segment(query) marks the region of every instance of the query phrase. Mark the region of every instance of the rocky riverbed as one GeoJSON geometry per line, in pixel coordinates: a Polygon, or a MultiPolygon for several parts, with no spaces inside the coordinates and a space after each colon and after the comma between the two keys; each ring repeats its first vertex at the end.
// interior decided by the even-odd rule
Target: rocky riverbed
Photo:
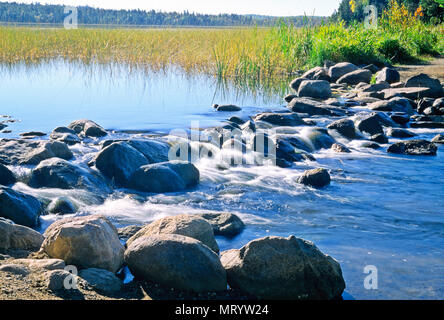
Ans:
{"type": "MultiPolygon", "coordinates": [[[[287,105],[283,110],[252,115],[246,119],[235,115],[242,108],[232,105],[214,105],[215,112],[227,112],[227,122],[222,127],[193,129],[162,135],[135,134],[127,135],[109,132],[91,120],[77,120],[66,126],[56,128],[48,135],[44,132],[23,132],[20,139],[1,139],[0,144],[0,275],[1,282],[0,299],[37,299],[60,298],[67,299],[144,298],[167,299],[339,299],[347,286],[339,262],[322,252],[312,243],[294,236],[282,237],[278,234],[255,238],[241,247],[220,249],[220,243],[249,231],[249,220],[240,215],[214,210],[194,210],[193,214],[181,214],[175,205],[169,207],[169,194],[176,194],[184,199],[204,181],[216,189],[236,170],[246,169],[245,176],[261,171],[263,184],[279,170],[291,175],[292,182],[307,193],[325,189],[338,178],[336,172],[320,164],[318,160],[325,152],[336,154],[338,158],[355,153],[363,155],[383,152],[389,157],[436,157],[444,140],[444,96],[441,82],[424,74],[416,75],[402,82],[396,69],[338,63],[312,69],[290,83],[292,93],[285,97],[287,105]],[[131,224],[120,217],[131,216],[125,209],[114,209],[110,217],[103,209],[105,203],[128,198],[139,206],[159,200],[164,211],[150,217],[146,223],[131,224]],[[66,278],[80,284],[76,289],[66,289],[66,278]],[[74,277],[64,269],[73,265],[79,273],[74,277]],[[423,139],[422,132],[436,133],[433,139],[423,139]]],[[[198,200],[194,194],[192,201],[206,202],[205,198],[198,200]]]]}

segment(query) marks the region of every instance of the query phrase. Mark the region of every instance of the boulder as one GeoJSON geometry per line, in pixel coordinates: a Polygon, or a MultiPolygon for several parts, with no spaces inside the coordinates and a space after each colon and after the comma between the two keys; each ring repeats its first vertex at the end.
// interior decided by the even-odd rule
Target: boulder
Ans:
{"type": "Polygon", "coordinates": [[[76,213],[77,209],[76,207],[70,199],[66,197],[60,197],[55,199],[49,204],[48,209],[47,209],[49,213],[55,214],[59,214],[63,215],[68,214],[72,214],[76,213]]]}
{"type": "Polygon", "coordinates": [[[125,260],[132,274],[139,278],[155,282],[166,287],[171,287],[180,290],[196,292],[225,291],[227,287],[226,273],[216,253],[199,241],[188,237],[174,234],[161,234],[153,236],[142,237],[131,243],[128,247],[125,253],[125,260]]]}
{"type": "Polygon", "coordinates": [[[242,110],[243,109],[235,105],[215,105],[218,107],[215,107],[217,112],[237,112],[242,110]]]}
{"type": "Polygon", "coordinates": [[[179,161],[171,161],[162,163],[146,165],[141,167],[133,173],[128,183],[129,188],[145,192],[154,193],[164,193],[182,191],[186,189],[198,185],[200,178],[200,174],[197,168],[191,163],[179,161]]]}
{"type": "Polygon", "coordinates": [[[79,277],[86,281],[87,284],[95,290],[100,293],[111,294],[116,293],[122,290],[123,286],[123,282],[113,273],[107,270],[94,268],[90,268],[88,269],[84,269],[79,271],[79,277]]]}
{"type": "Polygon", "coordinates": [[[73,145],[77,144],[81,142],[80,138],[77,135],[75,131],[66,127],[56,127],[58,128],[54,129],[50,136],[50,139],[65,143],[68,145],[73,145]]]}
{"type": "Polygon", "coordinates": [[[339,108],[334,107],[330,105],[324,104],[312,99],[304,98],[294,98],[286,107],[295,113],[307,114],[311,116],[315,115],[319,115],[336,116],[344,115],[344,111],[339,108]]]}
{"type": "Polygon", "coordinates": [[[252,241],[239,250],[230,250],[221,253],[221,261],[227,272],[228,282],[231,287],[242,291],[262,299],[303,300],[331,300],[341,298],[345,285],[340,265],[337,261],[321,252],[313,243],[292,236],[288,238],[276,237],[268,237],[252,241]]]}
{"type": "Polygon", "coordinates": [[[117,229],[119,237],[122,240],[127,240],[136,234],[136,233],[142,229],[142,226],[136,225],[131,225],[126,227],[120,228],[117,229]]]}
{"type": "Polygon", "coordinates": [[[390,85],[386,82],[379,82],[381,83],[374,84],[370,84],[364,83],[361,85],[355,88],[361,92],[371,93],[372,92],[377,92],[390,88],[390,85]]]}
{"type": "Polygon", "coordinates": [[[113,180],[116,185],[124,187],[128,185],[130,177],[142,166],[149,164],[149,162],[145,156],[139,151],[126,142],[116,142],[118,143],[113,143],[100,151],[96,156],[94,160],[97,169],[106,177],[113,180]]]}
{"type": "MultiPolygon", "coordinates": [[[[309,80],[311,79],[304,78],[300,77],[302,78],[297,78],[293,80],[290,84],[290,88],[294,90],[296,92],[298,92],[300,85],[303,81],[309,80]]],[[[290,101],[286,101],[289,102],[292,100],[290,98],[290,101]]]]}
{"type": "Polygon", "coordinates": [[[0,163],[0,185],[2,185],[6,186],[14,184],[16,181],[16,179],[14,175],[7,167],[0,163]]]}
{"type": "Polygon", "coordinates": [[[97,173],[91,170],[58,158],[52,158],[41,162],[32,172],[29,182],[29,185],[34,188],[48,188],[71,189],[85,189],[91,191],[110,192],[109,187],[97,173]]]}
{"type": "Polygon", "coordinates": [[[389,99],[396,97],[401,97],[416,100],[414,99],[419,99],[425,97],[427,97],[427,93],[429,89],[420,87],[411,87],[407,88],[396,88],[386,89],[379,92],[383,94],[383,98],[388,100],[389,99]]]}
{"type": "Polygon", "coordinates": [[[37,251],[41,246],[45,238],[39,233],[30,228],[23,226],[14,224],[12,221],[0,218],[0,250],[20,250],[37,251]]]}
{"type": "Polygon", "coordinates": [[[233,116],[228,119],[228,120],[231,124],[232,123],[236,124],[240,126],[244,124],[246,121],[236,116],[233,116]]]}
{"type": "Polygon", "coordinates": [[[355,139],[356,137],[356,131],[355,126],[353,121],[349,119],[343,119],[336,121],[326,127],[330,130],[335,130],[340,134],[345,137],[349,139],[355,139]]]}
{"type": "Polygon", "coordinates": [[[321,188],[325,187],[329,185],[331,181],[331,177],[326,169],[318,168],[319,169],[309,170],[305,171],[298,179],[297,182],[301,184],[307,185],[316,188],[321,188]]]}
{"type": "Polygon", "coordinates": [[[70,280],[73,276],[70,272],[63,270],[57,270],[59,269],[55,270],[47,271],[44,275],[44,279],[46,279],[45,284],[47,289],[51,291],[59,291],[65,289],[65,280],[67,280],[68,276],[70,280]]]}
{"type": "Polygon", "coordinates": [[[377,114],[373,113],[369,114],[359,115],[356,120],[355,123],[356,128],[363,133],[366,133],[372,136],[376,134],[383,134],[384,132],[377,114]]]}
{"type": "Polygon", "coordinates": [[[84,136],[98,138],[106,136],[107,134],[106,130],[100,126],[96,123],[90,120],[83,119],[81,120],[77,120],[68,125],[68,128],[73,130],[78,134],[83,134],[84,136]]]}
{"type": "Polygon", "coordinates": [[[413,122],[410,124],[411,128],[426,128],[435,129],[444,128],[444,122],[425,121],[415,121],[417,122],[413,122]]]}
{"type": "Polygon", "coordinates": [[[165,142],[153,139],[132,139],[127,141],[127,143],[138,151],[143,154],[148,161],[148,164],[152,164],[156,163],[167,162],[169,158],[170,145],[165,142]]]}
{"type": "Polygon", "coordinates": [[[440,109],[444,108],[444,98],[438,98],[440,99],[436,99],[433,103],[433,107],[440,109]]]}
{"type": "Polygon", "coordinates": [[[387,144],[389,141],[386,135],[384,134],[377,134],[370,137],[370,140],[376,142],[380,144],[387,144]]]}
{"type": "Polygon", "coordinates": [[[434,143],[424,140],[411,140],[409,141],[405,141],[396,143],[390,146],[387,151],[390,153],[409,155],[436,156],[438,148],[434,143]]]}
{"type": "Polygon", "coordinates": [[[440,144],[444,144],[444,136],[443,134],[439,134],[433,138],[432,141],[434,143],[440,144]]]}
{"type": "Polygon", "coordinates": [[[30,272],[28,268],[22,265],[18,264],[3,264],[5,265],[0,265],[0,273],[2,272],[11,273],[9,274],[19,275],[24,277],[28,276],[30,272]]]}
{"type": "Polygon", "coordinates": [[[390,117],[394,122],[403,126],[408,124],[410,121],[410,117],[408,114],[400,113],[395,113],[390,116],[390,117]]]}
{"type": "Polygon", "coordinates": [[[338,85],[339,84],[356,85],[362,82],[366,83],[370,83],[372,76],[372,75],[371,71],[363,69],[359,69],[344,75],[337,80],[338,85]]]}
{"type": "Polygon", "coordinates": [[[32,132],[28,132],[20,133],[21,138],[22,137],[33,138],[46,136],[46,133],[34,131],[30,131],[32,132]]]}
{"type": "Polygon", "coordinates": [[[229,213],[224,212],[222,213],[207,213],[201,214],[201,217],[208,221],[213,228],[214,235],[218,235],[228,237],[233,237],[239,235],[245,229],[245,225],[242,221],[237,215],[229,213]]]}
{"type": "Polygon", "coordinates": [[[281,167],[291,167],[291,162],[297,162],[305,160],[304,154],[301,150],[296,148],[293,144],[288,141],[288,139],[277,138],[274,142],[276,149],[276,154],[277,164],[281,167]],[[287,162],[279,162],[284,159],[287,162]],[[281,165],[284,164],[284,166],[281,165]]]}
{"type": "Polygon", "coordinates": [[[347,74],[351,72],[355,71],[359,69],[356,65],[346,62],[342,62],[344,63],[339,63],[331,67],[330,67],[328,75],[330,76],[332,82],[336,82],[338,79],[347,74]]]}
{"type": "Polygon", "coordinates": [[[368,108],[374,111],[396,112],[400,112],[405,113],[410,115],[414,114],[412,106],[409,100],[405,98],[396,97],[389,100],[385,100],[378,102],[373,103],[368,106],[368,108]]]}
{"type": "Polygon", "coordinates": [[[39,216],[44,210],[42,203],[34,197],[14,190],[10,188],[0,186],[0,216],[9,219],[18,224],[29,227],[35,227],[39,225],[39,216]]]}
{"type": "Polygon", "coordinates": [[[425,74],[421,73],[421,74],[411,77],[406,81],[405,86],[406,88],[417,87],[424,88],[428,88],[428,90],[422,94],[422,96],[436,98],[440,98],[444,96],[443,87],[439,80],[432,78],[425,74]]]}
{"type": "Polygon", "coordinates": [[[254,121],[262,121],[278,126],[296,126],[305,125],[305,122],[295,113],[261,113],[254,118],[254,121]]]}
{"type": "Polygon", "coordinates": [[[395,128],[389,128],[387,131],[387,135],[394,138],[411,138],[417,135],[405,129],[395,128]]]}
{"type": "Polygon", "coordinates": [[[69,218],[57,221],[48,227],[45,233],[45,239],[42,245],[42,250],[50,257],[64,260],[68,264],[77,266],[79,268],[94,268],[105,269],[115,273],[119,270],[123,263],[124,248],[120,242],[116,228],[105,217],[94,215],[85,217],[69,218]]]}
{"type": "Polygon", "coordinates": [[[14,140],[5,139],[0,141],[0,163],[8,165],[36,165],[44,160],[55,157],[61,158],[67,160],[71,159],[73,155],[66,144],[56,141],[40,141],[14,140]]]}
{"type": "Polygon", "coordinates": [[[330,149],[331,147],[335,142],[335,140],[329,135],[327,130],[323,128],[315,127],[311,127],[306,129],[305,134],[306,140],[307,138],[312,147],[312,150],[326,149],[330,149]]]}
{"type": "Polygon", "coordinates": [[[219,248],[215,239],[212,225],[202,217],[195,215],[179,215],[164,218],[156,221],[144,227],[127,241],[127,246],[129,246],[136,240],[141,237],[163,234],[176,234],[192,238],[200,241],[214,251],[219,253],[219,248]]]}
{"type": "Polygon", "coordinates": [[[330,84],[328,81],[322,80],[306,80],[301,83],[298,90],[298,96],[301,97],[306,97],[318,99],[326,99],[330,98],[332,93],[331,90],[330,84]]]}
{"type": "Polygon", "coordinates": [[[380,69],[380,68],[373,64],[372,64],[365,66],[361,69],[365,69],[370,71],[374,74],[378,72],[380,69]]]}
{"type": "Polygon", "coordinates": [[[328,68],[322,67],[316,67],[309,70],[302,75],[301,78],[311,80],[324,80],[329,81],[330,78],[328,74],[328,68]]]}
{"type": "Polygon", "coordinates": [[[376,78],[376,83],[385,82],[390,84],[399,82],[400,80],[400,76],[399,72],[395,69],[386,67],[377,73],[376,78]]]}

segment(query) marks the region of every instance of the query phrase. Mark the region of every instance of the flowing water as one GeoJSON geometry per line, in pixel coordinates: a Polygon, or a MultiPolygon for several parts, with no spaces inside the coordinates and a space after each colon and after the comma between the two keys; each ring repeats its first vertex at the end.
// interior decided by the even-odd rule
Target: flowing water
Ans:
{"type": "MultiPolygon", "coordinates": [[[[121,190],[115,192],[103,203],[96,202],[93,196],[78,190],[34,190],[19,182],[14,188],[33,195],[46,197],[69,196],[76,200],[82,214],[100,213],[109,217],[119,226],[144,223],[169,215],[222,211],[237,213],[245,222],[248,228],[235,239],[216,238],[222,250],[241,247],[251,240],[268,235],[288,236],[293,235],[312,241],[324,252],[334,257],[340,262],[347,285],[345,299],[443,299],[444,292],[444,150],[441,145],[437,157],[413,157],[388,155],[385,147],[379,150],[365,149],[353,142],[347,145],[354,151],[350,154],[338,154],[326,149],[313,154],[317,160],[298,163],[290,170],[276,167],[238,166],[220,171],[212,161],[203,158],[196,164],[201,173],[201,184],[196,188],[186,192],[157,195],[134,195],[121,190]],[[331,170],[332,184],[321,191],[307,188],[296,183],[296,179],[305,169],[321,166],[331,170]],[[371,265],[378,269],[378,290],[366,290],[364,268],[371,265]]],[[[221,85],[212,78],[200,76],[185,76],[175,72],[152,74],[124,69],[115,70],[104,67],[86,68],[70,64],[55,63],[38,66],[2,67],[0,74],[0,112],[20,121],[9,125],[12,132],[1,137],[13,137],[24,131],[43,131],[49,133],[55,127],[65,125],[75,119],[88,118],[111,130],[115,130],[111,137],[129,137],[129,131],[167,133],[170,129],[190,127],[190,121],[198,120],[201,127],[217,125],[233,114],[217,113],[210,107],[214,103],[229,103],[243,106],[243,111],[234,115],[247,116],[266,110],[283,110],[282,93],[279,89],[251,91],[229,83],[221,85]]],[[[99,150],[99,146],[78,145],[73,147],[77,163],[85,163],[99,150]]],[[[430,139],[442,130],[411,129],[422,138],[430,139]]],[[[58,217],[50,216],[42,217],[41,232],[58,217]]],[[[14,167],[19,175],[29,174],[31,167],[14,167]]],[[[297,134],[304,138],[305,132],[296,128],[297,134]]]]}

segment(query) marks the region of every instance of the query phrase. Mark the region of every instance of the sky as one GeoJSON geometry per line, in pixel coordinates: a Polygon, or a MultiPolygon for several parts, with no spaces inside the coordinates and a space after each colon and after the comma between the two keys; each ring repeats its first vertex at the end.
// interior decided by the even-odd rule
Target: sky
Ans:
{"type": "Polygon", "coordinates": [[[137,9],[162,11],[166,12],[187,10],[191,12],[211,14],[227,13],[246,14],[255,14],[279,16],[294,16],[306,14],[310,16],[314,14],[318,16],[328,16],[332,14],[334,10],[338,8],[340,0],[224,0],[220,1],[208,0],[158,0],[154,1],[150,0],[76,0],[19,0],[16,2],[28,3],[39,2],[43,4],[61,4],[79,6],[85,5],[102,8],[113,9],[137,9]]]}

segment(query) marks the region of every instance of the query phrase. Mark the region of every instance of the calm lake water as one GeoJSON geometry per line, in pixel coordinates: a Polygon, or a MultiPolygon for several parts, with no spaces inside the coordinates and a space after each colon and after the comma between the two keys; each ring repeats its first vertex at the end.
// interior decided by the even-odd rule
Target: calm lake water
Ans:
{"type": "MultiPolygon", "coordinates": [[[[222,172],[206,160],[196,163],[202,175],[201,185],[189,192],[150,196],[139,200],[118,191],[100,205],[80,201],[82,214],[100,213],[108,216],[119,226],[137,223],[145,223],[164,216],[207,211],[224,211],[236,213],[247,223],[247,230],[233,240],[217,238],[222,250],[237,248],[256,238],[271,235],[287,236],[295,235],[314,242],[321,250],[337,259],[342,267],[347,286],[345,298],[366,299],[442,299],[444,294],[444,150],[441,145],[437,157],[409,157],[387,155],[385,147],[376,151],[349,144],[354,152],[340,155],[326,150],[315,153],[317,162],[299,162],[293,170],[273,167],[234,167],[222,172]],[[311,190],[298,185],[295,180],[302,171],[319,165],[331,170],[333,184],[322,190],[311,190]],[[363,269],[369,265],[377,266],[379,277],[378,290],[365,290],[363,269]]],[[[49,132],[54,128],[80,118],[92,119],[108,129],[164,131],[175,128],[188,128],[191,120],[199,120],[202,126],[216,125],[233,114],[216,114],[210,106],[214,103],[233,103],[243,107],[243,116],[266,110],[281,110],[283,92],[253,94],[229,84],[221,86],[214,79],[205,77],[189,77],[174,73],[148,75],[142,72],[95,67],[87,68],[76,65],[57,63],[34,67],[2,68],[0,74],[0,111],[21,121],[10,125],[12,136],[24,131],[34,130],[49,132]]],[[[82,200],[79,191],[35,190],[18,183],[15,188],[31,194],[52,197],[63,195],[82,200]]],[[[98,149],[84,146],[75,146],[76,162],[86,162],[98,149]]],[[[422,138],[430,139],[442,130],[413,130],[422,138]]],[[[43,220],[42,232],[56,217],[47,215],[43,220]]],[[[30,169],[13,168],[19,173],[30,169]]],[[[125,135],[117,132],[111,136],[125,135]]]]}

